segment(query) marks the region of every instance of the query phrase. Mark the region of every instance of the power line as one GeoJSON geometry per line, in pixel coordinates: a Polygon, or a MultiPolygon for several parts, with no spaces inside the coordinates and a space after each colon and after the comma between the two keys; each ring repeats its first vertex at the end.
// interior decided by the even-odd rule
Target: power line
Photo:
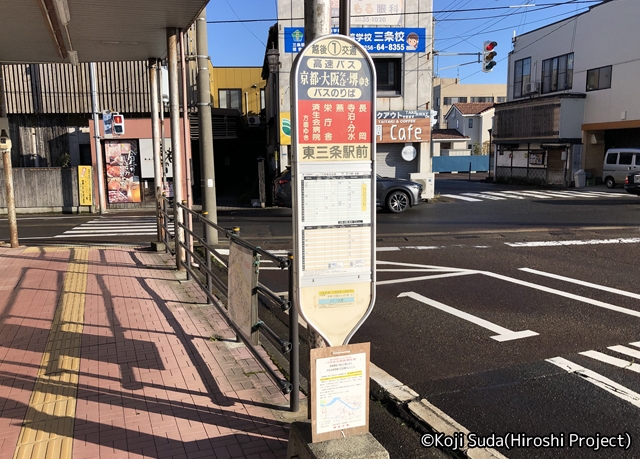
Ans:
{"type": "MultiPolygon", "coordinates": [[[[483,11],[487,11],[508,9],[512,10],[512,6],[500,6],[496,7],[470,8],[464,9],[442,10],[411,12],[404,12],[403,15],[430,14],[434,15],[444,13],[459,13],[483,11]]],[[[278,18],[264,18],[260,19],[248,19],[226,20],[219,20],[207,21],[207,23],[212,24],[238,23],[263,22],[269,22],[278,21],[278,18]]],[[[565,6],[569,3],[576,4],[589,4],[600,3],[604,0],[577,0],[569,2],[561,2],[542,4],[538,4],[541,9],[560,6],[565,6]]],[[[368,14],[364,15],[359,15],[356,17],[376,17],[381,16],[378,14],[368,14]]],[[[297,18],[286,18],[286,20],[304,20],[304,17],[299,17],[297,18]]]]}

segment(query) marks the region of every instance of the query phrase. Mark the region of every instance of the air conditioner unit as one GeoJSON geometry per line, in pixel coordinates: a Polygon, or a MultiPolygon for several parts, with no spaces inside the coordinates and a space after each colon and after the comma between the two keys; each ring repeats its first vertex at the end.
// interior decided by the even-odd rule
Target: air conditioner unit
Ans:
{"type": "Polygon", "coordinates": [[[249,126],[259,126],[260,124],[260,117],[258,116],[248,116],[247,118],[249,126]]]}
{"type": "Polygon", "coordinates": [[[527,95],[538,93],[539,89],[539,83],[537,82],[531,82],[526,84],[524,90],[524,94],[527,95]]]}

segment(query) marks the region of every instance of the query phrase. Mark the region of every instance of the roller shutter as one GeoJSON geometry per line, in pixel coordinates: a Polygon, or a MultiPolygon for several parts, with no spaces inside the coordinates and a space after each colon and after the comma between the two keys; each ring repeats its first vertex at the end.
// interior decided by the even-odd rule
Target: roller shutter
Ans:
{"type": "Polygon", "coordinates": [[[402,157],[401,152],[405,145],[401,144],[377,144],[376,165],[378,174],[385,177],[389,177],[409,179],[409,174],[418,172],[419,154],[411,161],[405,161],[402,157]]]}

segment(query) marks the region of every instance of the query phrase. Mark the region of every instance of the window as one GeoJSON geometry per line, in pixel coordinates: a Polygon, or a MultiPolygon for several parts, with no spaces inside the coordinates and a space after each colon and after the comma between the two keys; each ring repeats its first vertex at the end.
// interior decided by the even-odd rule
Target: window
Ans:
{"type": "Polygon", "coordinates": [[[265,109],[266,105],[265,96],[265,90],[266,89],[262,88],[260,90],[260,110],[265,109]]]}
{"type": "Polygon", "coordinates": [[[444,105],[452,105],[456,103],[467,103],[467,97],[444,97],[444,105]]]}
{"type": "Polygon", "coordinates": [[[588,70],[587,73],[587,80],[586,91],[598,90],[603,89],[607,89],[611,87],[611,78],[612,66],[606,66],[600,68],[588,70]]]}
{"type": "Polygon", "coordinates": [[[548,93],[557,91],[561,91],[572,88],[573,68],[573,53],[571,53],[542,61],[542,93],[548,93]]]}
{"type": "Polygon", "coordinates": [[[451,142],[441,142],[440,146],[441,150],[447,150],[451,149],[451,142]]]}
{"type": "Polygon", "coordinates": [[[241,110],[242,104],[242,97],[240,89],[219,89],[218,93],[219,99],[219,108],[223,108],[236,109],[241,110]]]}
{"type": "Polygon", "coordinates": [[[494,102],[494,98],[493,96],[490,96],[486,97],[471,97],[471,102],[474,103],[490,103],[494,102]]]}
{"type": "Polygon", "coordinates": [[[504,96],[501,96],[497,97],[497,103],[502,103],[506,102],[506,99],[508,99],[504,96]]]}
{"type": "Polygon", "coordinates": [[[620,152],[619,163],[617,164],[624,165],[631,165],[633,160],[633,153],[628,153],[622,152],[621,154],[620,152]]]}
{"type": "Polygon", "coordinates": [[[373,59],[377,75],[377,89],[379,92],[386,93],[401,94],[401,59],[382,58],[373,59]]]}
{"type": "Polygon", "coordinates": [[[606,164],[617,164],[618,154],[619,153],[609,153],[606,158],[606,164]]]}
{"type": "Polygon", "coordinates": [[[514,76],[513,97],[518,98],[522,97],[525,91],[524,90],[525,86],[530,83],[531,71],[531,57],[519,60],[514,63],[514,76]]]}
{"type": "Polygon", "coordinates": [[[473,145],[472,144],[468,144],[468,148],[470,151],[473,147],[473,145]]]}
{"type": "Polygon", "coordinates": [[[469,118],[468,122],[468,126],[469,128],[473,128],[473,118],[469,118]]]}

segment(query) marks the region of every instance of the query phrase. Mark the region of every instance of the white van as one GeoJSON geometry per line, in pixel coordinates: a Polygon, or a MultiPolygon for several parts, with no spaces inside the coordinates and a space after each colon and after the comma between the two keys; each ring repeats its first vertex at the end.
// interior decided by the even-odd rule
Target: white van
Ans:
{"type": "Polygon", "coordinates": [[[640,170],[640,149],[628,148],[613,148],[606,151],[603,166],[603,174],[602,179],[608,188],[613,188],[618,184],[624,184],[625,178],[630,171],[640,170]]]}

